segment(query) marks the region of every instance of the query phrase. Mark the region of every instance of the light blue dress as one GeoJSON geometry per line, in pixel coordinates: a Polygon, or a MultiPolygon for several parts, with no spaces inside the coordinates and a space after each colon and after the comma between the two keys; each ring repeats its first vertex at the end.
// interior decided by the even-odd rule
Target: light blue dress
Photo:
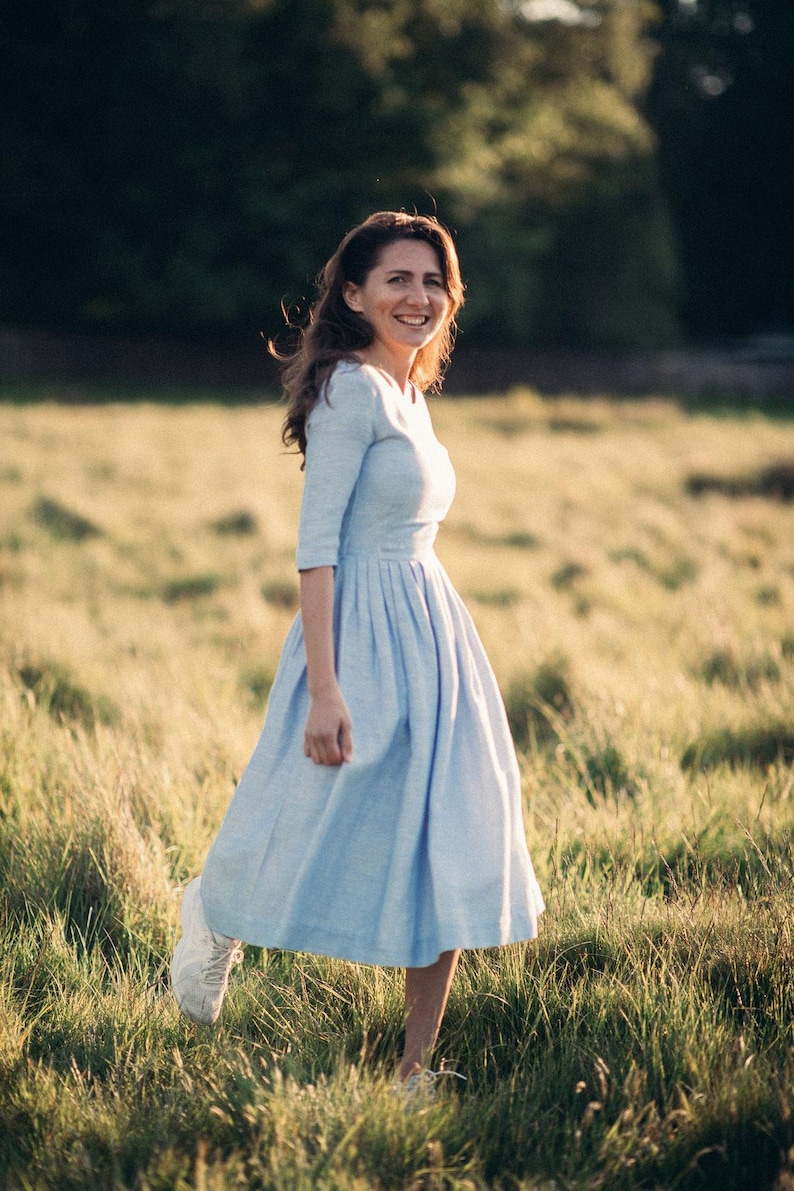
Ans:
{"type": "Polygon", "coordinates": [[[543,903],[528,854],[522,818],[519,773],[499,689],[471,619],[434,552],[434,538],[454,496],[455,480],[449,456],[434,435],[424,396],[416,389],[411,402],[385,374],[369,365],[339,364],[308,420],[306,470],[297,555],[298,569],[335,565],[334,625],[338,680],[353,720],[354,758],[338,767],[318,766],[303,755],[303,735],[309,707],[300,615],[286,638],[261,737],[210,851],[201,883],[205,914],[212,929],[253,944],[316,953],[377,965],[427,966],[446,950],[493,946],[534,937],[543,903]]]}

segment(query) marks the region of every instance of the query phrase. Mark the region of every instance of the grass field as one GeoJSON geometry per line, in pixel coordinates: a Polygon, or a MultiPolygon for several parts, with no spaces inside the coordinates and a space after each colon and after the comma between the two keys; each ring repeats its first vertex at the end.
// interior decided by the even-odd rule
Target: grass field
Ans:
{"type": "Polygon", "coordinates": [[[388,1091],[401,1037],[399,972],[250,948],[215,1031],[185,1024],[165,983],[183,883],[196,872],[258,734],[279,649],[297,604],[293,554],[301,478],[296,460],[279,448],[279,407],[0,404],[0,1185],[9,1188],[264,1189],[468,1188],[794,1189],[794,717],[794,424],[782,417],[689,414],[671,401],[546,400],[518,391],[501,398],[437,401],[433,417],[458,469],[459,495],[439,538],[439,554],[474,614],[502,686],[523,769],[528,839],[549,907],[537,943],[463,957],[438,1053],[468,1081],[407,1114],[388,1091]]]}

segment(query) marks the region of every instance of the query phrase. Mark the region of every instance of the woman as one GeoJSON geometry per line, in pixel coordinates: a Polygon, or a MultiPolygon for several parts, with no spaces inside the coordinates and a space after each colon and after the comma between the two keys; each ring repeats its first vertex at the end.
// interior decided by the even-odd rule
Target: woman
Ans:
{"type": "Polygon", "coordinates": [[[534,937],[543,902],[525,845],[517,765],[498,688],[471,620],[432,549],[437,530],[454,496],[454,475],[447,453],[435,438],[421,388],[438,387],[464,291],[450,234],[433,218],[383,211],[350,232],[321,274],[321,293],[301,343],[283,374],[289,401],[283,440],[304,452],[306,472],[299,531],[300,612],[286,640],[259,741],[208,856],[203,876],[187,885],[182,908],[183,935],[172,962],[172,987],[182,1010],[196,1022],[212,1023],[218,1016],[232,965],[240,958],[239,941],[405,968],[406,1032],[399,1077],[406,1082],[424,1071],[435,1044],[461,949],[498,945],[534,937]]]}

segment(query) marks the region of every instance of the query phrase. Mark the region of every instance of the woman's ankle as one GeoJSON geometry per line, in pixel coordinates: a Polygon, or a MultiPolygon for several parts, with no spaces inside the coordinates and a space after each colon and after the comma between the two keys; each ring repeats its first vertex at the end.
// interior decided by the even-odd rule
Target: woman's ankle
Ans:
{"type": "Polygon", "coordinates": [[[403,1059],[400,1066],[398,1074],[398,1078],[401,1082],[405,1082],[413,1075],[420,1074],[423,1069],[422,1065],[417,1061],[403,1059]]]}

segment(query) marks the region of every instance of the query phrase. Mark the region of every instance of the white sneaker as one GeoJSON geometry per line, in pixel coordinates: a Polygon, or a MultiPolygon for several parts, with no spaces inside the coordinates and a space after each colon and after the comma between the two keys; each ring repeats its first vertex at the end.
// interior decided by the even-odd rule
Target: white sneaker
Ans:
{"type": "Polygon", "coordinates": [[[243,959],[240,941],[212,931],[206,922],[201,901],[200,878],[195,878],[186,887],[183,897],[181,915],[183,934],[175,950],[170,969],[172,990],[180,1010],[197,1024],[210,1025],[217,1020],[228,985],[230,969],[243,959]]]}
{"type": "Polygon", "coordinates": [[[412,1104],[432,1100],[435,1096],[437,1082],[441,1077],[448,1076],[464,1081],[468,1078],[451,1070],[443,1069],[436,1071],[426,1069],[409,1076],[405,1081],[396,1081],[391,1087],[392,1093],[401,1095],[407,1104],[412,1104]]]}

